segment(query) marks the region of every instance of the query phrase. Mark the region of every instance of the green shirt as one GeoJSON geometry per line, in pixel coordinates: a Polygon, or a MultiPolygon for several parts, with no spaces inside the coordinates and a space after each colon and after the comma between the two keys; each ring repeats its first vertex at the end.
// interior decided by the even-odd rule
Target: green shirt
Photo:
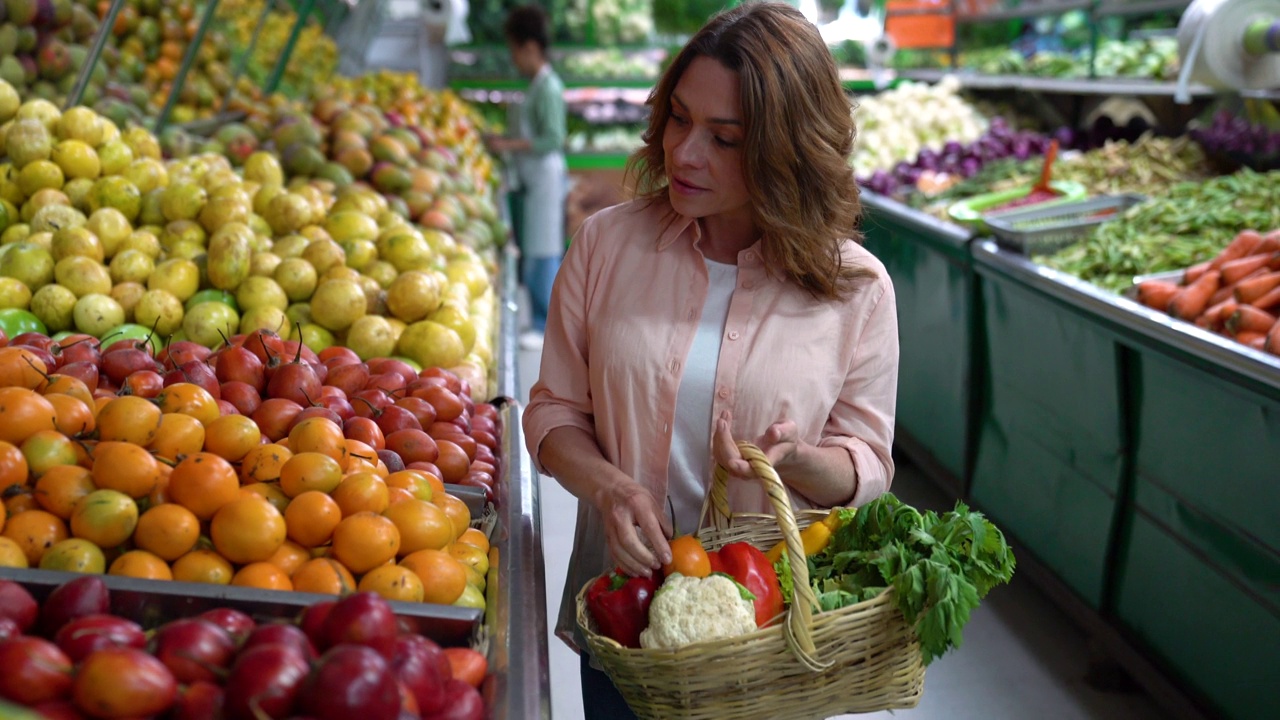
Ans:
{"type": "Polygon", "coordinates": [[[549,63],[534,77],[526,94],[524,113],[526,113],[527,137],[531,143],[531,153],[541,155],[556,152],[563,152],[566,140],[566,108],[563,96],[564,85],[549,63]]]}

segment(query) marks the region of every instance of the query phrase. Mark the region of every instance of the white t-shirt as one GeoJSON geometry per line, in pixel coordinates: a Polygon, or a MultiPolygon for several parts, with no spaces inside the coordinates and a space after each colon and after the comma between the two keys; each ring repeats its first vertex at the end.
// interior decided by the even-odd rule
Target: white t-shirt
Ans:
{"type": "Polygon", "coordinates": [[[699,515],[710,480],[712,467],[711,448],[713,398],[720,347],[732,295],[737,282],[738,267],[705,259],[709,280],[707,297],[682,376],[677,396],[668,472],[669,477],[668,492],[675,510],[676,529],[680,535],[692,533],[698,529],[699,515]]]}

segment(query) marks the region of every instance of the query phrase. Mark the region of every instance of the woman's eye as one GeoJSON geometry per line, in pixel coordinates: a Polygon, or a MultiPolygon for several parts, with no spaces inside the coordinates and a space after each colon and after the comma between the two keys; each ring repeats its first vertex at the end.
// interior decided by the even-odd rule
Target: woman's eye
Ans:
{"type": "Polygon", "coordinates": [[[737,143],[734,141],[727,140],[716,135],[715,140],[718,145],[725,148],[732,148],[737,146],[737,143]]]}
{"type": "Polygon", "coordinates": [[[689,123],[687,119],[679,115],[672,113],[670,117],[677,125],[683,126],[689,123]]]}

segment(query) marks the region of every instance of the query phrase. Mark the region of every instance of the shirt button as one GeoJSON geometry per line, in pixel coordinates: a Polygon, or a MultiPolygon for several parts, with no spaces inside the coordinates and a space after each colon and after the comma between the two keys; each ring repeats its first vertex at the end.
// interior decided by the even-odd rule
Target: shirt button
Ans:
{"type": "Polygon", "coordinates": [[[677,361],[673,360],[669,362],[669,369],[673,372],[677,371],[679,367],[679,363],[677,361]]]}
{"type": "Polygon", "coordinates": [[[727,388],[721,387],[717,393],[718,397],[722,399],[727,399],[729,395],[727,388]]]}
{"type": "Polygon", "coordinates": [[[745,259],[749,260],[753,260],[755,259],[755,255],[754,251],[748,251],[745,255],[745,259]]]}
{"type": "Polygon", "coordinates": [[[732,341],[739,339],[740,335],[739,331],[730,331],[728,334],[728,338],[732,341]]]}
{"type": "Polygon", "coordinates": [[[743,282],[742,285],[743,288],[749,290],[754,287],[754,282],[749,280],[743,282]]]}
{"type": "Polygon", "coordinates": [[[663,428],[663,432],[665,433],[669,432],[669,424],[665,423],[664,422],[663,428]]]}
{"type": "Polygon", "coordinates": [[[689,320],[693,320],[695,317],[695,312],[691,310],[690,312],[689,310],[687,317],[689,320]]]}

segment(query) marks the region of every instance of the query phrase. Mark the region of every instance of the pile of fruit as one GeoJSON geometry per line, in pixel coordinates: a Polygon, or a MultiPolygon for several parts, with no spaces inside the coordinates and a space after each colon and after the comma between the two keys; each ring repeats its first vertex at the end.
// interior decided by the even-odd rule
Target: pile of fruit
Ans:
{"type": "Polygon", "coordinates": [[[117,340],[104,348],[89,336],[71,336],[60,343],[37,333],[24,333],[0,351],[0,453],[6,510],[0,564],[337,594],[360,588],[392,599],[483,607],[489,559],[487,537],[472,527],[468,505],[445,491],[444,482],[474,486],[489,494],[498,473],[496,409],[472,402],[466,382],[437,368],[416,373],[404,362],[384,359],[362,363],[350,349],[330,347],[319,357],[265,329],[233,338],[215,353],[189,340],[170,344],[157,354],[148,338],[117,340]]]}
{"type": "Polygon", "coordinates": [[[169,717],[183,720],[281,718],[302,714],[322,720],[345,720],[357,716],[371,720],[421,719],[480,720],[486,714],[479,690],[488,669],[484,655],[468,647],[443,648],[420,634],[401,631],[391,607],[375,595],[363,593],[311,606],[294,622],[259,623],[242,611],[223,607],[147,629],[133,619],[111,614],[111,593],[100,578],[84,577],[55,588],[41,606],[22,585],[0,579],[0,714],[7,718],[21,717],[10,703],[31,708],[39,717],[81,718],[169,717]]]}
{"type": "MultiPolygon", "coordinates": [[[[319,23],[311,22],[302,29],[284,70],[279,91],[290,97],[311,97],[323,94],[332,80],[338,64],[338,49],[336,43],[324,33],[319,23]]],[[[260,87],[264,85],[277,60],[284,52],[288,37],[297,21],[297,14],[291,10],[273,10],[268,13],[253,54],[245,60],[245,73],[254,86],[260,87]]],[[[264,0],[223,0],[218,7],[216,19],[229,37],[234,56],[239,56],[246,52],[264,5],[264,0]]]]}

